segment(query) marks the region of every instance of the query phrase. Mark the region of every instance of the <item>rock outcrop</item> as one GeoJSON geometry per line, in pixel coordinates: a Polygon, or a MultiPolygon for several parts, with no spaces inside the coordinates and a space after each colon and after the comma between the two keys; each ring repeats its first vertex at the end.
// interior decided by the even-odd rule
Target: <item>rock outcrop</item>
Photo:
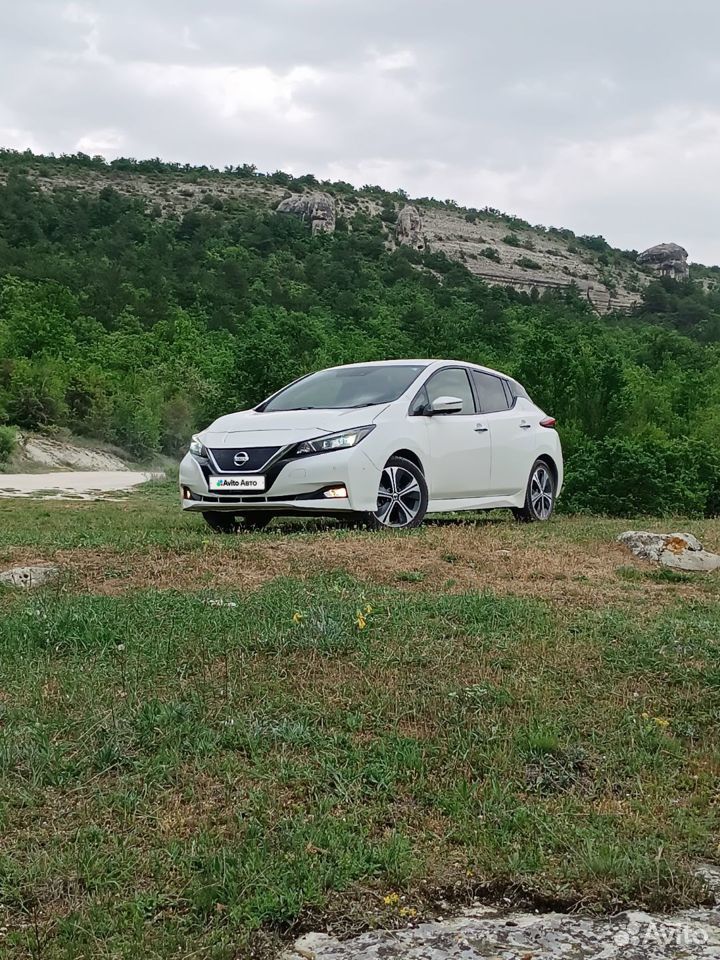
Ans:
{"type": "Polygon", "coordinates": [[[404,206],[398,215],[395,230],[395,239],[398,244],[411,246],[416,249],[422,250],[427,246],[423,232],[423,223],[421,215],[417,207],[409,204],[404,206]]]}
{"type": "Polygon", "coordinates": [[[662,276],[666,276],[676,280],[685,280],[689,278],[688,253],[681,245],[673,243],[663,243],[651,247],[639,254],[637,258],[638,264],[649,267],[662,276]]]}
{"type": "Polygon", "coordinates": [[[334,233],[336,223],[336,207],[334,198],[325,192],[311,192],[313,193],[296,194],[282,200],[276,209],[277,212],[294,215],[310,222],[313,235],[320,233],[334,233]]]}
{"type": "Polygon", "coordinates": [[[477,960],[491,957],[495,960],[542,960],[561,960],[636,957],[645,960],[716,960],[720,946],[720,913],[710,907],[686,910],[676,914],[652,914],[638,910],[629,910],[609,916],[512,911],[477,905],[465,910],[456,919],[409,923],[404,929],[372,929],[344,941],[328,933],[306,933],[281,955],[281,960],[433,960],[477,960]]]}
{"type": "Polygon", "coordinates": [[[24,589],[30,589],[44,585],[56,579],[59,574],[59,568],[48,565],[36,566],[16,567],[0,573],[0,583],[6,586],[24,589]]]}
{"type": "Polygon", "coordinates": [[[659,534],[644,531],[628,531],[618,536],[618,541],[624,544],[637,557],[657,562],[662,566],[686,571],[707,572],[720,569],[720,555],[705,551],[700,543],[691,533],[680,533],[659,534]]]}

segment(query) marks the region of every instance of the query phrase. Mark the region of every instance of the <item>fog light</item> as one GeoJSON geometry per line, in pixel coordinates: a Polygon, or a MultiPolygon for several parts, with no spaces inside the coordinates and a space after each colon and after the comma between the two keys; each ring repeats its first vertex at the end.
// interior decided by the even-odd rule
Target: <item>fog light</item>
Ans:
{"type": "Polygon", "coordinates": [[[183,485],[182,490],[182,500],[192,500],[192,494],[189,488],[183,485]]]}
{"type": "Polygon", "coordinates": [[[338,486],[332,487],[324,491],[324,497],[329,498],[347,498],[348,494],[345,485],[338,486]]]}

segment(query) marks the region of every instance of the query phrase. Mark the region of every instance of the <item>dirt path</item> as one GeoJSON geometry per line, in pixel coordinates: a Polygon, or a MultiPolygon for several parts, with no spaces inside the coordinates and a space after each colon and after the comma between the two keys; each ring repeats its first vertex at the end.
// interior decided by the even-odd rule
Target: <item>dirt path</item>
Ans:
{"type": "Polygon", "coordinates": [[[58,499],[97,499],[110,492],[125,491],[153,479],[161,479],[164,474],[157,473],[123,470],[96,470],[22,474],[0,474],[0,498],[24,497],[58,499]]]}

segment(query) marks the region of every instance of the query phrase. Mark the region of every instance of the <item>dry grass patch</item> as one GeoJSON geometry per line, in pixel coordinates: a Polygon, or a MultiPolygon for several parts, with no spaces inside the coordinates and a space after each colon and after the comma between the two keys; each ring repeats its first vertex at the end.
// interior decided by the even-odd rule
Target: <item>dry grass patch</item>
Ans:
{"type": "Polygon", "coordinates": [[[196,549],[150,547],[119,551],[109,546],[101,549],[13,550],[12,563],[56,563],[68,572],[72,590],[112,595],[143,588],[189,590],[254,589],[280,576],[308,577],[324,572],[345,572],[369,583],[392,585],[408,591],[439,591],[458,594],[470,590],[489,590],[508,595],[544,598],[561,605],[591,607],[612,603],[659,606],[677,597],[700,599],[720,592],[720,578],[698,576],[671,582],[651,579],[654,567],[631,556],[625,548],[611,540],[565,540],[556,534],[540,539],[526,534],[527,528],[490,524],[475,526],[449,525],[429,526],[413,536],[353,534],[322,531],[314,535],[295,533],[285,536],[208,538],[196,549]],[[626,571],[638,571],[631,579],[626,571]]]}

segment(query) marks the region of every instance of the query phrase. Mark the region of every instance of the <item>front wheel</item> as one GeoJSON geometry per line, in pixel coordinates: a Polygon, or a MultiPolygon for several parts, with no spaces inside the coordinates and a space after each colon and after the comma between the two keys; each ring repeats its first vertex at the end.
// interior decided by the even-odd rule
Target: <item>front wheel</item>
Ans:
{"type": "Polygon", "coordinates": [[[421,524],[427,510],[428,502],[428,488],[422,471],[415,463],[402,457],[392,456],[383,470],[380,479],[376,511],[364,515],[363,520],[368,527],[375,530],[396,529],[413,529],[421,524]]]}
{"type": "Polygon", "coordinates": [[[258,512],[245,514],[239,519],[233,514],[217,511],[207,511],[202,513],[205,521],[215,533],[228,534],[257,531],[264,529],[272,519],[272,513],[258,512]]]}
{"type": "Polygon", "coordinates": [[[555,481],[553,473],[547,462],[543,460],[537,460],[532,467],[526,491],[525,502],[522,508],[514,508],[512,512],[516,519],[523,522],[548,521],[554,512],[555,498],[555,481]]]}

